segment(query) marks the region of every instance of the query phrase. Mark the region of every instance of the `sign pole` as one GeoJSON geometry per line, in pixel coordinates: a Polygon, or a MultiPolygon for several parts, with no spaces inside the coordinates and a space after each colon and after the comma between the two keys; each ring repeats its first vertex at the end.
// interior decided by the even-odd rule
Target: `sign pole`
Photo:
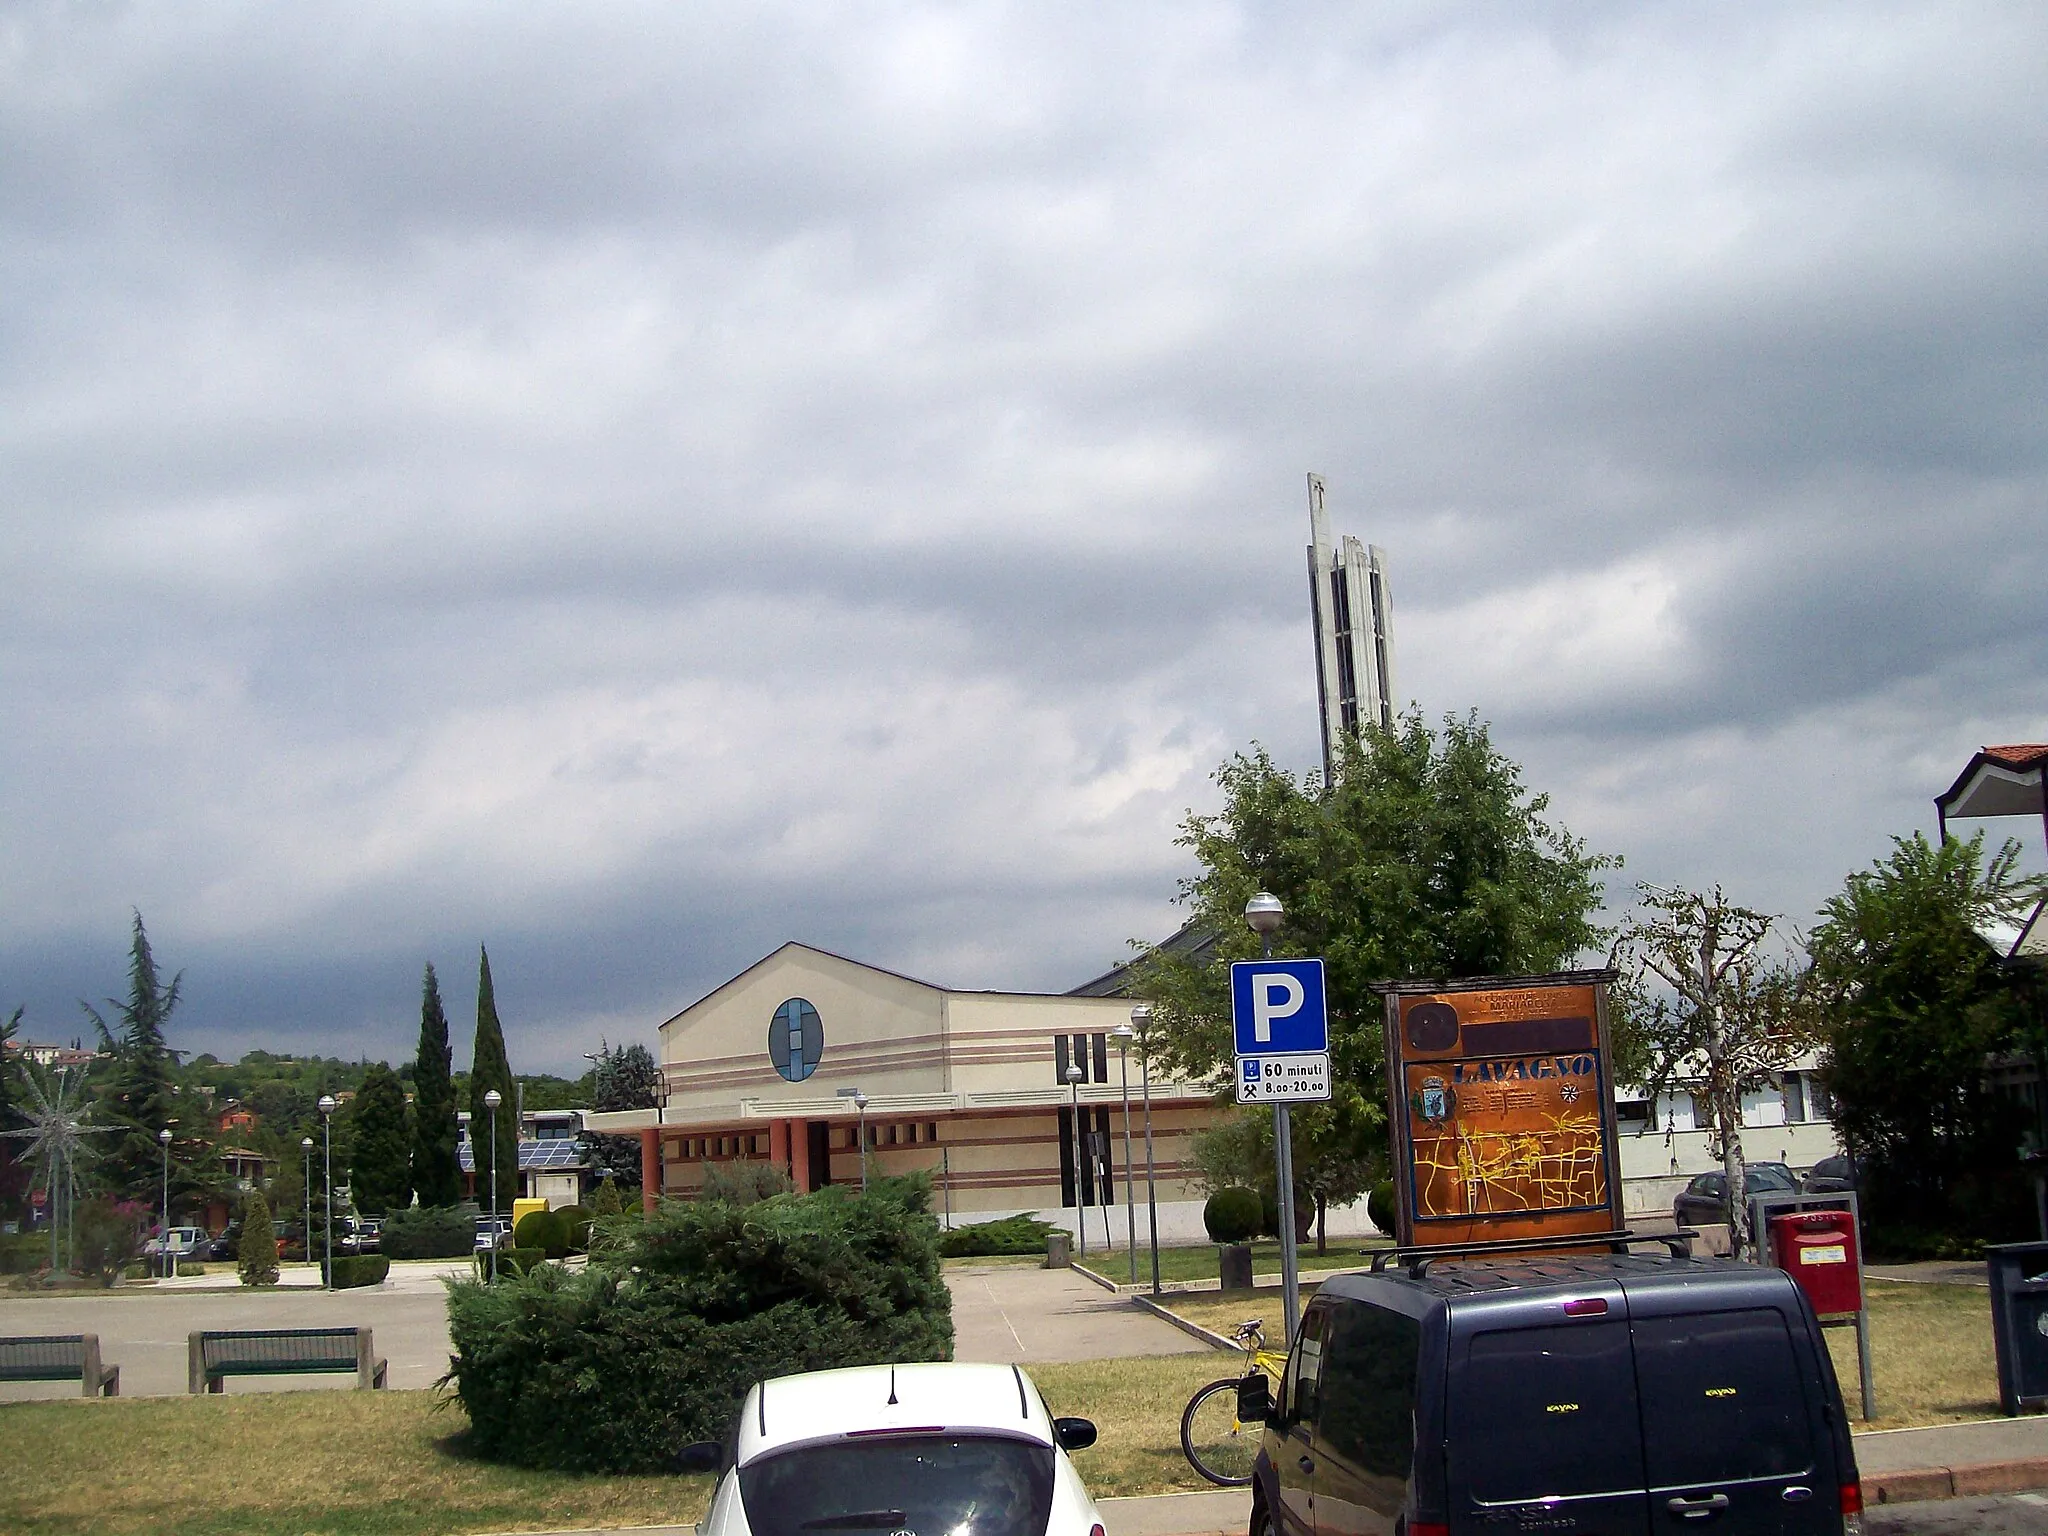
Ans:
{"type": "MultiPolygon", "coordinates": [[[[1299,1291],[1293,1192],[1293,1165],[1291,1141],[1291,1112],[1285,1102],[1273,1105],[1277,1194],[1281,1247],[1283,1302],[1285,1322],[1283,1333],[1284,1347],[1291,1350],[1299,1320],[1299,1291]]],[[[1272,955],[1271,933],[1261,935],[1263,959],[1270,960],[1272,955]]]]}

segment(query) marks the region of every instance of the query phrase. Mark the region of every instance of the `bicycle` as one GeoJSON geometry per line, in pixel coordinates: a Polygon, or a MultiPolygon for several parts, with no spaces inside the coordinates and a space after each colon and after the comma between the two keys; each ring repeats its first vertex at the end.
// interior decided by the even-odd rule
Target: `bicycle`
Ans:
{"type": "Polygon", "coordinates": [[[1249,1486],[1253,1479],[1253,1470],[1264,1427],[1263,1423],[1245,1424],[1238,1419],[1238,1393],[1242,1384],[1261,1372],[1277,1382],[1285,1372],[1286,1351],[1264,1348],[1263,1319],[1250,1319],[1239,1325],[1232,1338],[1246,1353],[1246,1366],[1241,1375],[1210,1382],[1196,1391],[1183,1412],[1180,1429],[1182,1450],[1193,1468],[1207,1480],[1225,1487],[1249,1486]]]}

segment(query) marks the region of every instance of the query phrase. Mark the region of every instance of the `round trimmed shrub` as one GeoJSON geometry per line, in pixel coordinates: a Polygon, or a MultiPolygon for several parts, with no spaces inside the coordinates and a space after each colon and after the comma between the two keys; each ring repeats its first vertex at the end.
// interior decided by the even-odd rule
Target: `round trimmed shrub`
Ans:
{"type": "Polygon", "coordinates": [[[580,1205],[569,1205],[559,1209],[554,1214],[566,1225],[568,1236],[568,1251],[573,1254],[587,1252],[593,1212],[580,1205]]]}
{"type": "Polygon", "coordinates": [[[1205,1204],[1203,1214],[1204,1225],[1212,1241],[1226,1245],[1246,1242],[1258,1233],[1261,1223],[1261,1202],[1257,1191],[1242,1187],[1231,1187],[1216,1191],[1205,1204]]]}
{"type": "Polygon", "coordinates": [[[1383,1180],[1374,1184],[1369,1191],[1367,1201],[1367,1213],[1374,1226],[1381,1232],[1390,1236],[1394,1235],[1396,1224],[1395,1195],[1391,1180],[1383,1180]]]}
{"type": "Polygon", "coordinates": [[[569,1227],[556,1211],[542,1210],[530,1212],[517,1223],[513,1232],[513,1245],[520,1249],[535,1249],[543,1251],[546,1257],[557,1259],[566,1257],[569,1250],[569,1227]]]}

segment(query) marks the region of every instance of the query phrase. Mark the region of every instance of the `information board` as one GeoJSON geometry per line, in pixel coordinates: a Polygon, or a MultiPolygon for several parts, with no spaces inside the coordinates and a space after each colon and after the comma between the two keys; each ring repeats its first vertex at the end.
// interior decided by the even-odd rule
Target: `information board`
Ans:
{"type": "Polygon", "coordinates": [[[1618,1230],[1622,1213],[1606,1004],[1610,970],[1540,976],[1406,983],[1382,987],[1396,1174],[1397,1241],[1408,1247],[1618,1230]]]}

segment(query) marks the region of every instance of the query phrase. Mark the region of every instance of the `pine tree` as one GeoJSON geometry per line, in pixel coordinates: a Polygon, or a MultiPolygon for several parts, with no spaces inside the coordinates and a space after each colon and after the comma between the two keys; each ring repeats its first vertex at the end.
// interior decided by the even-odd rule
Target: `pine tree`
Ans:
{"type": "MultiPolygon", "coordinates": [[[[107,999],[118,1020],[118,1032],[92,1005],[80,1003],[98,1030],[102,1048],[113,1056],[113,1066],[103,1088],[102,1119],[120,1128],[103,1146],[95,1171],[116,1194],[133,1198],[148,1198],[159,1188],[164,1154],[157,1135],[176,1118],[172,1079],[173,1058],[164,1031],[179,1000],[182,972],[164,986],[138,910],[133,915],[128,1000],[107,999]]],[[[173,1162],[185,1162],[196,1148],[193,1128],[187,1127],[172,1148],[173,1162]]]]}
{"type": "Polygon", "coordinates": [[[242,1228],[237,1249],[237,1265],[241,1283],[246,1286],[267,1286],[276,1284],[279,1278],[279,1251],[269,1207],[260,1190],[252,1190],[245,1199],[242,1215],[242,1228]]]}
{"type": "Polygon", "coordinates": [[[422,1206],[452,1206],[461,1199],[456,1103],[451,1080],[452,1057],[448,1025],[432,963],[425,968],[419,1042],[415,1064],[410,1182],[422,1206]]]}
{"type": "Polygon", "coordinates": [[[351,1196],[357,1210],[367,1216],[381,1216],[391,1210],[407,1208],[411,1200],[407,1114],[403,1088],[396,1074],[383,1062],[370,1064],[351,1107],[354,1123],[350,1169],[351,1196]]]}
{"type": "Polygon", "coordinates": [[[493,1157],[490,1142],[493,1117],[485,1102],[485,1094],[494,1088],[503,1099],[495,1114],[496,1138],[496,1211],[509,1216],[519,1185],[517,1158],[517,1096],[497,1012],[487,949],[481,949],[476,1028],[470,1076],[471,1137],[480,1202],[488,1208],[493,1157]]]}

